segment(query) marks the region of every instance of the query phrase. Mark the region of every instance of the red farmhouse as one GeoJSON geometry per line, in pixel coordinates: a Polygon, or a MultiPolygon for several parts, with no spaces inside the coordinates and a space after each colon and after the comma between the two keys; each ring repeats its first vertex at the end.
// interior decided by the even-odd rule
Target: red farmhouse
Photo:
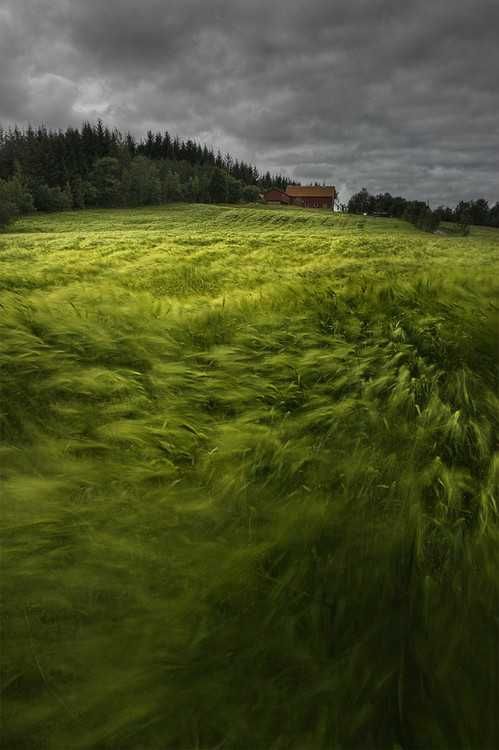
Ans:
{"type": "Polygon", "coordinates": [[[300,201],[306,208],[325,208],[330,210],[334,210],[334,202],[337,196],[336,190],[334,186],[305,186],[287,185],[286,193],[290,198],[293,203],[300,201]]]}

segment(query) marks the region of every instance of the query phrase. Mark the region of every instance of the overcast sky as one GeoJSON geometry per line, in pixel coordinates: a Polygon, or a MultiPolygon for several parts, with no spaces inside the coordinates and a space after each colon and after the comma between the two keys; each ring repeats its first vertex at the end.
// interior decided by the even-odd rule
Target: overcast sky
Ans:
{"type": "Polygon", "coordinates": [[[60,128],[101,117],[106,124],[139,134],[149,128],[164,129],[217,146],[267,169],[283,171],[296,180],[335,183],[343,201],[363,186],[374,192],[385,191],[454,205],[458,200],[482,197],[499,201],[499,0],[267,0],[0,0],[0,124],[42,123],[60,128]]]}

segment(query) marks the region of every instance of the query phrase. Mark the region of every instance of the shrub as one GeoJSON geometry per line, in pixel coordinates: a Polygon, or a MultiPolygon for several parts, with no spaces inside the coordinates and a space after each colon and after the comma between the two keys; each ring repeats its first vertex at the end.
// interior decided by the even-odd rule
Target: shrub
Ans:
{"type": "Polygon", "coordinates": [[[457,225],[459,233],[464,236],[468,236],[470,233],[470,226],[472,222],[472,216],[471,212],[469,208],[464,208],[457,214],[458,218],[457,225]]]}
{"type": "Polygon", "coordinates": [[[17,175],[8,180],[0,180],[0,202],[12,204],[17,209],[18,213],[27,213],[34,210],[33,197],[20,176],[17,175]]]}
{"type": "Polygon", "coordinates": [[[433,232],[438,228],[440,221],[439,215],[437,212],[433,212],[423,201],[410,201],[407,205],[403,215],[403,218],[411,223],[415,226],[424,231],[433,232]]]}
{"type": "Polygon", "coordinates": [[[70,188],[67,185],[64,190],[58,187],[49,187],[44,181],[36,185],[33,191],[34,197],[35,208],[42,211],[53,212],[60,211],[72,208],[73,202],[70,188]]]}
{"type": "Polygon", "coordinates": [[[34,209],[32,196],[20,176],[16,174],[14,177],[8,180],[0,180],[0,227],[8,225],[17,216],[23,213],[28,213],[34,209]]]}
{"type": "Polygon", "coordinates": [[[18,216],[19,212],[17,208],[13,203],[1,200],[0,201],[0,228],[2,228],[9,224],[18,216]]]}
{"type": "Polygon", "coordinates": [[[243,187],[242,192],[242,200],[245,202],[252,203],[258,201],[260,193],[260,189],[255,185],[248,185],[243,187]]]}
{"type": "Polygon", "coordinates": [[[416,226],[424,231],[432,232],[436,230],[439,226],[440,220],[437,214],[428,208],[423,212],[421,213],[416,222],[416,226]]]}

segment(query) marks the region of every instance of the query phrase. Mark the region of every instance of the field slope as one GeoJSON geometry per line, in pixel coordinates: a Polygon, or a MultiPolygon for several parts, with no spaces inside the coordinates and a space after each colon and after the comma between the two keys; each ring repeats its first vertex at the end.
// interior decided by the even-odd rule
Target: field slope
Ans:
{"type": "Polygon", "coordinates": [[[0,237],[0,464],[3,538],[2,717],[6,750],[429,750],[486,750],[499,746],[499,685],[498,350],[499,232],[474,229],[468,238],[422,234],[403,222],[300,210],[182,205],[135,211],[92,211],[26,218],[0,237]]]}

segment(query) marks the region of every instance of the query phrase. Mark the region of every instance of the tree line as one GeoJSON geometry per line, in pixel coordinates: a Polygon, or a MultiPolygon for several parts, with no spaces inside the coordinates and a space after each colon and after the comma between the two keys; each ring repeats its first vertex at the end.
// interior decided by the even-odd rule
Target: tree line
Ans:
{"type": "Polygon", "coordinates": [[[345,208],[350,213],[386,216],[406,219],[422,229],[433,232],[441,222],[449,222],[456,225],[456,230],[464,234],[468,234],[470,225],[499,227],[499,201],[489,207],[488,201],[482,198],[471,201],[460,201],[453,209],[443,205],[432,211],[424,201],[411,201],[399,196],[393,196],[387,192],[374,195],[370,194],[365,187],[352,196],[345,208]]]}
{"type": "MultiPolygon", "coordinates": [[[[42,126],[36,128],[0,130],[0,227],[16,216],[33,211],[56,211],[89,207],[119,207],[151,205],[176,201],[212,203],[256,202],[260,193],[273,187],[285,190],[290,181],[282,174],[259,173],[255,166],[189,139],[183,140],[166,132],[148,132],[144,138],[137,139],[129,133],[123,134],[118,129],[110,130],[100,120],[95,124],[85,122],[80,129],[52,130],[42,126]]],[[[410,201],[387,192],[373,195],[364,188],[351,197],[343,209],[353,213],[404,218],[424,230],[434,231],[441,221],[455,223],[457,231],[467,234],[470,224],[499,227],[499,201],[490,207],[485,199],[460,202],[454,209],[440,205],[434,212],[424,201],[410,201]]]]}
{"type": "Polygon", "coordinates": [[[255,202],[262,191],[274,187],[284,190],[289,182],[285,176],[268,172],[262,174],[252,165],[190,140],[183,140],[166,132],[148,132],[144,138],[137,139],[129,133],[125,135],[118,130],[110,130],[100,120],[96,124],[84,123],[81,129],[51,130],[41,126],[36,128],[0,130],[0,226],[15,216],[35,210],[52,211],[90,207],[119,207],[149,205],[178,201],[213,203],[255,202]]]}

